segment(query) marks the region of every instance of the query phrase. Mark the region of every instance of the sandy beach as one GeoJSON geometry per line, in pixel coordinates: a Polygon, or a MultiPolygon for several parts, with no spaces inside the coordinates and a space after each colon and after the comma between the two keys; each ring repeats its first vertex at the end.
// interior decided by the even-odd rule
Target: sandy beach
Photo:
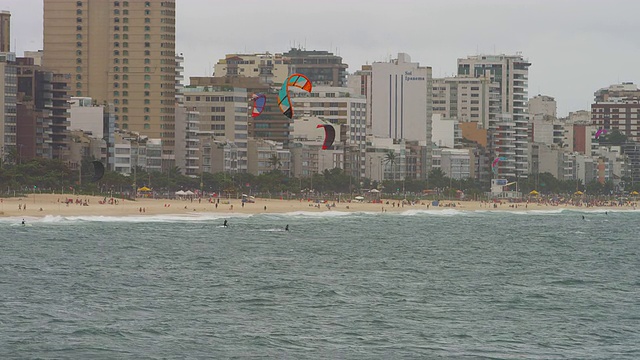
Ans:
{"type": "Polygon", "coordinates": [[[554,205],[531,203],[508,204],[510,203],[495,204],[477,201],[441,201],[438,207],[432,206],[430,201],[411,204],[401,204],[396,200],[383,200],[382,204],[378,203],[332,202],[318,205],[310,201],[270,199],[257,198],[255,203],[243,203],[238,199],[222,199],[211,202],[207,199],[158,199],[140,198],[135,201],[117,198],[112,199],[95,196],[80,196],[52,194],[32,194],[19,198],[4,198],[0,204],[0,216],[5,217],[81,216],[131,216],[176,215],[191,213],[249,214],[266,213],[315,212],[335,211],[346,212],[399,212],[413,210],[436,210],[453,209],[467,211],[481,210],[520,211],[565,209],[594,210],[603,209],[634,210],[633,206],[601,207],[580,207],[568,205],[554,205]]]}

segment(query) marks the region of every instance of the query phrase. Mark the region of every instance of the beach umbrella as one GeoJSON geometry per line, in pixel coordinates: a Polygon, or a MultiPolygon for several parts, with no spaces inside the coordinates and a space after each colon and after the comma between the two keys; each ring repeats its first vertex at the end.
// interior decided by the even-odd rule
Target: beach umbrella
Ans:
{"type": "Polygon", "coordinates": [[[576,195],[583,195],[583,192],[579,191],[577,191],[573,194],[576,195]]]}
{"type": "Polygon", "coordinates": [[[540,193],[535,190],[533,190],[528,194],[536,196],[537,195],[540,193]]]}
{"type": "Polygon", "coordinates": [[[176,195],[182,196],[187,194],[182,190],[178,190],[180,191],[175,192],[175,196],[176,195]]]}
{"type": "Polygon", "coordinates": [[[195,195],[193,194],[195,193],[190,190],[187,191],[183,194],[186,195],[195,195]]]}
{"type": "Polygon", "coordinates": [[[354,198],[354,199],[359,200],[364,200],[364,197],[362,196],[357,196],[355,197],[354,198]]]}
{"type": "Polygon", "coordinates": [[[140,188],[139,187],[138,191],[145,192],[151,191],[151,189],[145,186],[144,186],[140,188]]]}

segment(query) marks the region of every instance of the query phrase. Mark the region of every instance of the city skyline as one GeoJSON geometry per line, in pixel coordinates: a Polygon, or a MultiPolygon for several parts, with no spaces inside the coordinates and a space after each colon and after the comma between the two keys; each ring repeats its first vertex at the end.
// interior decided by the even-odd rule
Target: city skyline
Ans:
{"type": "MultiPolygon", "coordinates": [[[[409,54],[412,61],[432,67],[434,78],[456,75],[456,59],[476,54],[521,54],[532,63],[529,76],[529,98],[541,93],[557,99],[559,116],[566,116],[570,111],[588,110],[596,90],[620,82],[639,82],[640,70],[634,63],[640,52],[632,35],[640,28],[635,18],[640,8],[640,3],[628,1],[537,1],[530,3],[491,0],[480,3],[469,0],[446,2],[403,0],[392,5],[384,1],[357,1],[345,3],[332,0],[323,2],[278,0],[269,3],[247,0],[240,7],[234,4],[218,4],[202,0],[177,1],[177,29],[176,52],[185,56],[185,76],[210,76],[215,63],[229,53],[287,52],[292,47],[330,51],[342,57],[351,74],[365,64],[395,58],[400,51],[409,54]]],[[[11,48],[21,57],[25,50],[42,50],[43,0],[0,0],[0,10],[11,11],[11,48]]]]}

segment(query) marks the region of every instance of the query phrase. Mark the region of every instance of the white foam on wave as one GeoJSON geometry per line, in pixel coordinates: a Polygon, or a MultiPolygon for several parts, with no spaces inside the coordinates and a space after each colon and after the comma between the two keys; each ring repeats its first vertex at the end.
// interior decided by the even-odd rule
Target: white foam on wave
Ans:
{"type": "Polygon", "coordinates": [[[468,215],[474,211],[459,210],[451,208],[445,208],[447,209],[429,210],[407,210],[399,213],[400,215],[409,216],[427,215],[448,216],[453,216],[468,215]]]}

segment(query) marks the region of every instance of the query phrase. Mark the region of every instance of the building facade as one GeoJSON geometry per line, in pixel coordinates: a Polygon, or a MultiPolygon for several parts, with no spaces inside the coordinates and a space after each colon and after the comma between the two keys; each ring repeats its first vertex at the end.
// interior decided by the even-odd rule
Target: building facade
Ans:
{"type": "Polygon", "coordinates": [[[52,0],[44,0],[44,49],[43,64],[46,68],[72,76],[69,85],[71,95],[91,97],[101,103],[105,102],[112,104],[116,123],[121,130],[134,131],[152,138],[162,139],[164,163],[166,168],[173,166],[175,139],[175,0],[153,1],[52,0]]]}

